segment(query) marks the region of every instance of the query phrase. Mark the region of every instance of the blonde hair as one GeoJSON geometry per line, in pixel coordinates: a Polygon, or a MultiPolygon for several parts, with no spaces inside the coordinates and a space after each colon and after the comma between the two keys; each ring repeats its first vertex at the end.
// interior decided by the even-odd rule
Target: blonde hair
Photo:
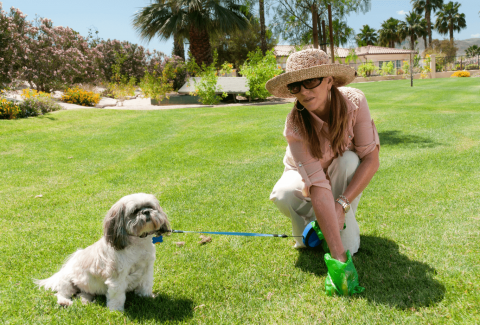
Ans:
{"type": "MultiPolygon", "coordinates": [[[[346,100],[336,86],[332,85],[331,92],[330,109],[329,120],[327,121],[329,128],[329,133],[327,134],[322,130],[320,130],[325,137],[330,140],[333,153],[334,153],[334,159],[343,154],[344,140],[348,125],[348,110],[346,100]]],[[[291,121],[298,131],[301,136],[306,142],[312,156],[319,159],[323,157],[320,140],[318,134],[317,126],[312,122],[311,113],[297,100],[291,112],[291,121]]]]}

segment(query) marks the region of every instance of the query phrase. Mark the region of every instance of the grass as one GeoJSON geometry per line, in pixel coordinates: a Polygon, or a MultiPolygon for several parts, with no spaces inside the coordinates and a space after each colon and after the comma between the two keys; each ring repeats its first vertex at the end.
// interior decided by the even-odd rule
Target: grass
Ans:
{"type": "Polygon", "coordinates": [[[35,118],[0,122],[0,315],[0,324],[111,323],[277,324],[354,323],[416,324],[479,323],[479,261],[480,127],[480,85],[476,78],[453,79],[417,80],[413,89],[406,80],[357,84],[352,85],[365,92],[382,142],[380,154],[381,168],[363,194],[357,215],[361,231],[361,248],[354,258],[364,293],[351,297],[327,297],[324,292],[326,269],[321,250],[294,250],[292,239],[214,236],[211,243],[199,246],[197,234],[173,234],[157,247],[154,284],[155,299],[147,299],[128,294],[125,313],[109,312],[104,297],[100,295],[93,304],[84,307],[77,298],[71,308],[59,308],[52,292],[37,289],[31,279],[48,277],[58,270],[64,259],[78,248],[90,245],[101,237],[103,217],[108,209],[122,196],[139,191],[156,195],[175,229],[188,230],[290,233],[290,223],[267,198],[283,170],[282,159],[286,144],[282,136],[285,118],[292,105],[204,108],[152,111],[80,110],[62,111],[35,118]],[[186,241],[184,247],[177,247],[176,241],[186,241]]]}

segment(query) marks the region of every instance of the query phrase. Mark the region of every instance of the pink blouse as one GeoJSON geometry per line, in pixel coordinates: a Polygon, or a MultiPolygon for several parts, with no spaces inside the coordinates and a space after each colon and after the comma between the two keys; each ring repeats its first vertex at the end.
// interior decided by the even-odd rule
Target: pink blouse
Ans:
{"type": "MultiPolygon", "coordinates": [[[[331,190],[330,181],[326,175],[328,167],[332,163],[334,155],[332,150],[330,141],[321,135],[319,135],[323,156],[320,160],[312,156],[300,135],[290,121],[290,113],[286,121],[284,135],[287,139],[288,145],[284,159],[285,171],[292,170],[297,170],[301,175],[305,184],[305,190],[310,196],[310,186],[316,186],[323,187],[331,190]]],[[[349,115],[347,131],[345,135],[345,141],[342,152],[349,150],[354,151],[361,159],[373,151],[376,146],[380,147],[379,137],[374,123],[371,118],[369,108],[365,96],[362,91],[354,88],[346,87],[340,87],[339,90],[343,95],[346,101],[349,115]]],[[[310,114],[320,131],[323,127],[324,132],[328,134],[328,124],[314,114],[310,114]]]]}

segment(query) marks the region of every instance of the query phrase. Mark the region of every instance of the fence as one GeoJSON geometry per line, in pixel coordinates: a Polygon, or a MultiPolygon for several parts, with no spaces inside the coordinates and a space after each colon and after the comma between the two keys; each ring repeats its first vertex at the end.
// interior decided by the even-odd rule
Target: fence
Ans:
{"type": "MultiPolygon", "coordinates": [[[[392,61],[374,61],[350,63],[348,65],[356,70],[359,76],[364,72],[368,77],[392,75],[402,75],[410,73],[410,60],[394,60],[392,61]],[[393,63],[389,66],[389,62],[393,63]]],[[[462,70],[479,70],[480,62],[480,55],[475,57],[457,56],[436,57],[436,72],[442,72],[462,70]]],[[[413,73],[429,73],[431,57],[426,57],[422,58],[416,55],[413,59],[413,73]]]]}

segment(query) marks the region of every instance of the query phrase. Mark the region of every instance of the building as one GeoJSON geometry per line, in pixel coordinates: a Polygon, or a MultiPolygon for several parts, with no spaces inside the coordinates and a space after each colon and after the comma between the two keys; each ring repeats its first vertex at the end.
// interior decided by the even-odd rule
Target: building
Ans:
{"type": "MultiPolygon", "coordinates": [[[[356,48],[354,50],[358,58],[357,63],[349,62],[349,65],[356,68],[359,65],[367,61],[373,61],[374,65],[381,69],[384,62],[393,62],[396,69],[400,69],[404,61],[410,61],[410,54],[417,54],[418,52],[410,50],[383,47],[370,45],[356,48]]],[[[278,45],[274,47],[274,53],[276,57],[278,65],[280,65],[282,69],[286,69],[286,60],[290,54],[296,51],[294,45],[278,45]]],[[[336,62],[340,64],[339,60],[345,64],[345,58],[348,56],[351,49],[345,48],[335,48],[335,52],[336,62]]],[[[313,48],[313,45],[309,45],[303,48],[313,48]]],[[[327,53],[330,57],[330,48],[327,48],[327,53]]]]}

